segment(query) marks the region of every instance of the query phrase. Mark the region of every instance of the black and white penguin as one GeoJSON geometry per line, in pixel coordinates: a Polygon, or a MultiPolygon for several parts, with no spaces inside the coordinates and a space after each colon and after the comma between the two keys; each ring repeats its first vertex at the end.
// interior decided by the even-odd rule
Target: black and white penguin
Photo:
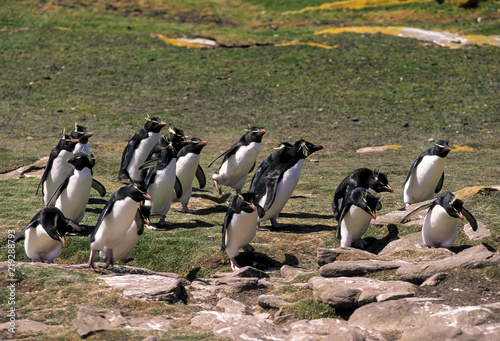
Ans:
{"type": "Polygon", "coordinates": [[[53,195],[48,202],[48,206],[54,206],[60,209],[67,218],[79,223],[83,220],[87,203],[89,199],[91,188],[95,188],[102,198],[106,193],[106,189],[100,182],[93,178],[93,174],[92,169],[94,164],[88,154],[81,152],[66,160],[68,163],[74,166],[73,170],[55,191],[53,195]]]}
{"type": "Polygon", "coordinates": [[[214,159],[208,166],[209,167],[219,158],[223,157],[222,163],[219,169],[212,174],[212,179],[219,193],[222,194],[221,185],[228,186],[236,190],[236,194],[241,194],[241,190],[245,185],[248,175],[255,167],[257,157],[263,147],[261,142],[266,130],[254,126],[248,128],[246,133],[226,151],[214,159]]]}
{"type": "Polygon", "coordinates": [[[75,148],[73,152],[75,154],[83,152],[90,156],[91,154],[90,147],[88,143],[88,139],[94,135],[90,132],[84,127],[75,123],[75,125],[74,129],[70,132],[70,137],[74,139],[78,139],[79,141],[75,147],[75,148]]]}
{"type": "Polygon", "coordinates": [[[123,152],[121,162],[118,178],[118,180],[126,182],[140,180],[141,172],[139,168],[145,161],[150,154],[152,150],[162,137],[160,131],[167,124],[158,117],[146,117],[146,123],[142,126],[141,126],[128,143],[123,152]]]}
{"type": "Polygon", "coordinates": [[[129,229],[136,215],[140,202],[147,200],[151,200],[151,196],[146,192],[146,188],[143,183],[132,183],[117,190],[111,197],[100,214],[98,221],[94,230],[90,237],[90,249],[89,266],[94,268],[94,260],[97,252],[106,249],[105,257],[106,267],[113,263],[113,249],[118,246],[129,229]]]}
{"type": "Polygon", "coordinates": [[[281,226],[276,220],[279,214],[289,199],[298,182],[303,164],[306,157],[319,150],[323,149],[322,145],[311,143],[302,139],[296,142],[292,145],[286,142],[281,144],[279,148],[268,156],[261,164],[256,171],[252,180],[248,191],[255,194],[255,203],[261,206],[266,212],[264,216],[258,219],[258,223],[268,220],[271,220],[272,227],[276,228],[281,226]]]}
{"type": "Polygon", "coordinates": [[[448,248],[452,246],[455,240],[457,232],[457,227],[458,219],[464,220],[464,216],[470,224],[473,231],[477,231],[477,222],[470,212],[463,207],[463,201],[459,199],[450,192],[444,192],[435,200],[427,204],[421,206],[412,211],[402,219],[401,223],[407,222],[411,216],[421,210],[428,209],[422,229],[422,236],[424,244],[429,247],[439,247],[448,248]]]}
{"type": "MultiPolygon", "coordinates": [[[[144,231],[144,224],[150,225],[149,215],[150,217],[150,207],[141,204],[138,209],[136,213],[135,217],[132,223],[120,242],[113,249],[113,257],[115,260],[119,260],[124,263],[126,263],[132,260],[131,255],[135,247],[144,231]]],[[[104,250],[100,251],[99,254],[101,258],[105,259],[107,250],[105,246],[104,250]]]]}
{"type": "Polygon", "coordinates": [[[389,184],[387,174],[377,171],[371,170],[367,168],[358,168],[351,172],[348,176],[343,179],[336,189],[332,203],[332,209],[336,220],[338,221],[340,217],[342,202],[346,191],[357,187],[361,187],[370,190],[371,194],[386,192],[393,192],[393,188],[389,184]]]}
{"type": "Polygon", "coordinates": [[[199,163],[200,155],[201,151],[208,143],[198,138],[190,138],[185,146],[181,148],[177,156],[176,171],[176,175],[180,182],[182,187],[182,194],[180,198],[174,196],[173,201],[176,202],[181,202],[182,206],[182,212],[192,213],[194,212],[187,207],[192,193],[192,186],[194,178],[196,177],[200,189],[204,188],[206,184],[206,178],[204,172],[199,163]]]}
{"type": "Polygon", "coordinates": [[[434,198],[434,193],[438,193],[442,188],[444,180],[444,170],[447,156],[451,149],[448,145],[448,141],[444,140],[440,140],[436,142],[435,146],[428,149],[421,154],[413,163],[404,184],[404,201],[407,206],[411,204],[429,200],[434,198]]]}
{"type": "Polygon", "coordinates": [[[341,247],[349,247],[354,246],[359,248],[363,248],[367,245],[365,241],[361,239],[362,236],[366,231],[370,225],[371,219],[376,219],[376,210],[381,209],[381,202],[365,188],[358,187],[353,189],[346,191],[343,203],[341,209],[341,213],[339,219],[339,227],[337,227],[337,238],[341,237],[341,247]]]}
{"type": "Polygon", "coordinates": [[[73,156],[73,152],[76,145],[79,141],[78,139],[72,139],[68,134],[63,134],[59,141],[57,146],[51,151],[48,161],[43,173],[36,192],[37,195],[41,186],[42,188],[42,199],[45,207],[58,187],[66,178],[73,168],[73,165],[67,163],[66,160],[73,156]]]}
{"type": "Polygon", "coordinates": [[[158,223],[150,226],[153,227],[162,227],[170,224],[165,221],[165,217],[170,209],[174,196],[178,198],[182,193],[182,186],[176,175],[177,151],[173,143],[166,136],[162,138],[160,145],[155,152],[150,160],[140,166],[140,169],[148,168],[145,177],[145,183],[148,193],[154,198],[145,204],[151,206],[151,218],[159,217],[160,219],[158,223]]]}
{"type": "Polygon", "coordinates": [[[65,237],[66,233],[71,232],[73,227],[78,230],[80,226],[68,220],[58,208],[54,207],[45,207],[39,211],[14,239],[14,241],[18,241],[25,232],[25,238],[24,245],[26,254],[34,263],[45,260],[49,263],[53,263],[60,253],[62,248],[66,243],[65,237]]]}
{"type": "Polygon", "coordinates": [[[264,212],[261,207],[253,203],[254,197],[252,193],[237,194],[232,200],[225,216],[222,231],[222,237],[221,250],[226,252],[230,260],[231,267],[234,271],[240,268],[235,259],[239,253],[239,249],[242,248],[247,252],[251,252],[255,249],[250,244],[256,234],[257,228],[256,229],[258,216],[263,216],[264,212]]]}

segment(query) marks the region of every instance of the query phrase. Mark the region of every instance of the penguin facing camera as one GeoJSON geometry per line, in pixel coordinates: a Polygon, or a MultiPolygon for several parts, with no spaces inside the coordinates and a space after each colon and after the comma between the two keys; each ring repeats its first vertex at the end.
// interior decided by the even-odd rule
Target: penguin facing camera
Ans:
{"type": "Polygon", "coordinates": [[[127,232],[130,228],[136,216],[137,211],[141,202],[145,200],[152,200],[151,196],[146,192],[146,187],[142,182],[128,184],[118,189],[111,197],[105,206],[100,215],[95,228],[90,237],[90,248],[89,267],[94,267],[94,262],[97,251],[106,250],[104,255],[106,263],[106,267],[113,264],[114,257],[113,254],[113,249],[119,246],[127,232]]]}
{"type": "Polygon", "coordinates": [[[222,193],[221,185],[230,187],[236,190],[236,194],[240,194],[246,183],[248,175],[255,167],[257,157],[263,147],[261,142],[266,130],[259,127],[253,126],[248,128],[245,134],[227,150],[212,160],[208,166],[209,167],[219,158],[223,157],[222,163],[218,170],[213,173],[212,179],[220,195],[222,193]]]}
{"type": "Polygon", "coordinates": [[[470,224],[473,231],[476,231],[478,227],[476,220],[470,212],[463,207],[463,202],[450,192],[444,192],[435,200],[429,203],[423,205],[415,209],[404,217],[401,222],[402,223],[409,221],[409,218],[421,210],[429,209],[424,219],[424,223],[422,229],[422,236],[424,244],[428,247],[437,247],[450,248],[456,239],[458,219],[464,220],[464,216],[470,224]]]}
{"type": "Polygon", "coordinates": [[[225,251],[229,258],[232,270],[236,270],[241,269],[234,258],[239,254],[239,249],[243,248],[245,252],[253,252],[254,248],[250,244],[256,234],[257,218],[263,216],[264,212],[260,206],[253,203],[254,197],[252,193],[237,194],[231,201],[224,219],[222,231],[222,236],[221,251],[225,251]]]}
{"type": "Polygon", "coordinates": [[[67,163],[66,160],[73,156],[74,149],[79,140],[71,138],[68,134],[63,133],[56,147],[51,152],[37,189],[36,195],[42,186],[42,199],[45,207],[57,188],[66,178],[73,168],[73,165],[67,163]]]}
{"type": "Polygon", "coordinates": [[[119,171],[118,180],[125,182],[138,181],[140,180],[141,173],[138,167],[144,163],[154,147],[160,141],[161,137],[160,131],[167,124],[158,117],[150,117],[148,116],[144,125],[140,127],[130,140],[127,145],[122,154],[121,163],[119,171]]]}
{"type": "Polygon", "coordinates": [[[258,219],[258,229],[262,221],[270,220],[273,228],[278,228],[284,225],[277,223],[277,217],[288,201],[299,180],[301,170],[304,162],[307,157],[317,151],[323,149],[322,145],[311,143],[302,139],[292,144],[285,142],[280,145],[277,150],[270,154],[261,164],[256,171],[253,177],[248,191],[255,194],[255,203],[263,207],[266,214],[258,219]]]}
{"type": "Polygon", "coordinates": [[[86,206],[89,200],[91,188],[93,188],[103,197],[106,193],[105,187],[98,181],[94,179],[92,169],[94,164],[85,152],[80,152],[67,160],[68,163],[74,166],[73,170],[55,191],[53,195],[49,200],[47,206],[55,206],[61,210],[66,217],[78,223],[82,222],[85,212],[86,206]]]}
{"type": "Polygon", "coordinates": [[[371,170],[367,168],[358,168],[353,171],[343,179],[336,189],[332,203],[332,209],[334,214],[334,218],[338,221],[340,217],[342,204],[346,191],[351,190],[357,187],[361,187],[370,190],[371,194],[386,192],[393,192],[393,188],[389,184],[387,174],[375,170],[371,170]]]}
{"type": "Polygon", "coordinates": [[[43,207],[20,232],[15,238],[13,242],[17,242],[24,233],[25,235],[24,246],[26,254],[31,260],[34,263],[42,261],[47,261],[50,265],[58,257],[62,249],[66,244],[65,235],[75,229],[80,230],[79,225],[66,218],[58,208],[54,207],[43,207]]]}
{"type": "Polygon", "coordinates": [[[361,187],[358,187],[351,190],[346,191],[342,205],[337,230],[337,237],[340,241],[341,247],[353,247],[364,249],[368,244],[361,238],[370,225],[371,219],[376,219],[376,211],[381,209],[382,206],[378,198],[371,194],[369,190],[361,187]]]}
{"type": "Polygon", "coordinates": [[[85,154],[91,155],[89,143],[88,145],[88,139],[94,135],[83,126],[79,125],[76,122],[74,128],[70,133],[70,137],[74,139],[78,139],[79,141],[75,147],[74,151],[72,152],[75,154],[82,152],[87,153],[85,154]]]}
{"type": "Polygon", "coordinates": [[[444,140],[440,140],[436,142],[435,146],[427,149],[413,162],[404,184],[404,201],[406,206],[427,200],[434,199],[434,193],[438,193],[442,188],[444,180],[444,170],[447,156],[451,149],[448,145],[448,141],[444,140]]]}
{"type": "Polygon", "coordinates": [[[173,202],[181,202],[182,206],[182,212],[187,213],[194,213],[194,211],[188,208],[188,204],[191,197],[194,178],[196,177],[200,189],[204,188],[206,184],[206,177],[203,170],[199,164],[200,154],[202,150],[207,144],[207,142],[195,137],[196,138],[190,138],[185,146],[181,148],[177,155],[176,171],[176,175],[181,184],[182,190],[182,195],[178,198],[174,195],[173,202]]]}

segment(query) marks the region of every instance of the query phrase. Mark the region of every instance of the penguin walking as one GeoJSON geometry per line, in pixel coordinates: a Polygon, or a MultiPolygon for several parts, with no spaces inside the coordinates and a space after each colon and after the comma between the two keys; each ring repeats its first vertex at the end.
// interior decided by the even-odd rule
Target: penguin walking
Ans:
{"type": "Polygon", "coordinates": [[[151,200],[151,196],[147,193],[144,184],[140,183],[132,183],[122,187],[115,192],[105,206],[100,215],[98,221],[94,230],[90,237],[90,248],[89,267],[94,267],[94,260],[97,252],[106,249],[105,255],[106,267],[113,263],[113,249],[118,246],[129,229],[136,215],[140,202],[147,200],[151,200]]]}
{"type": "Polygon", "coordinates": [[[94,165],[91,158],[84,152],[79,152],[67,160],[68,163],[74,166],[73,170],[55,191],[48,203],[48,206],[54,206],[60,209],[67,218],[78,223],[82,222],[85,212],[86,206],[89,200],[91,188],[96,189],[102,198],[106,193],[106,189],[100,182],[93,178],[93,174],[92,169],[94,165]]]}
{"type": "Polygon", "coordinates": [[[206,184],[206,178],[203,170],[199,164],[200,154],[202,150],[208,143],[198,138],[190,138],[188,143],[183,147],[181,149],[177,155],[176,171],[176,175],[180,182],[183,191],[179,199],[174,195],[173,202],[181,202],[182,206],[182,212],[189,213],[193,213],[194,211],[189,209],[188,205],[192,192],[192,186],[194,178],[196,177],[200,189],[204,188],[206,184]]]}
{"type": "Polygon", "coordinates": [[[73,156],[73,152],[76,145],[79,141],[78,139],[73,139],[68,135],[63,133],[63,134],[59,141],[57,146],[51,151],[48,161],[43,173],[36,192],[37,195],[41,186],[42,188],[42,199],[45,207],[58,187],[66,178],[73,168],[73,165],[66,162],[67,159],[73,156]]]}
{"type": "MultiPolygon", "coordinates": [[[[129,228],[118,244],[113,249],[113,258],[122,262],[125,263],[132,261],[131,255],[135,247],[144,231],[144,224],[150,225],[149,215],[150,217],[150,207],[140,204],[133,221],[129,228]]],[[[106,256],[107,249],[105,246],[104,249],[98,253],[103,260],[106,256]]]]}
{"type": "Polygon", "coordinates": [[[176,150],[171,141],[164,137],[161,141],[161,145],[157,148],[158,152],[153,153],[153,158],[149,160],[139,168],[148,168],[145,178],[145,183],[147,187],[147,192],[154,198],[146,204],[151,206],[151,217],[160,217],[159,223],[151,226],[156,227],[163,227],[170,224],[165,221],[165,217],[170,209],[174,196],[178,198],[182,195],[182,185],[176,175],[176,163],[177,161],[176,150]]]}
{"type": "Polygon", "coordinates": [[[90,147],[88,143],[88,139],[94,135],[83,126],[79,125],[76,122],[74,128],[70,133],[70,137],[74,139],[78,139],[79,141],[76,145],[74,150],[73,152],[75,155],[82,152],[85,153],[90,156],[91,154],[90,147]]]}
{"type": "Polygon", "coordinates": [[[249,192],[255,193],[255,203],[261,206],[265,211],[265,215],[258,219],[259,229],[261,221],[271,220],[272,228],[277,228],[283,225],[277,223],[277,217],[288,201],[299,180],[301,170],[306,157],[317,151],[323,149],[322,145],[311,143],[302,139],[296,142],[292,145],[286,142],[282,143],[279,148],[268,156],[261,164],[256,171],[249,187],[249,192]]]}
{"type": "Polygon", "coordinates": [[[438,193],[442,188],[444,180],[444,169],[446,161],[446,157],[451,149],[448,145],[448,141],[444,140],[438,140],[434,147],[429,148],[425,151],[413,162],[404,184],[404,201],[407,206],[414,203],[432,199],[434,198],[434,193],[438,193]]]}
{"type": "Polygon", "coordinates": [[[229,186],[236,190],[236,194],[241,194],[241,191],[245,185],[248,175],[255,167],[257,157],[262,149],[262,139],[267,130],[262,128],[253,126],[248,128],[246,133],[235,143],[227,150],[209,163],[208,168],[219,158],[223,157],[222,163],[218,170],[213,173],[212,179],[219,193],[222,194],[221,185],[229,186]]]}
{"type": "Polygon", "coordinates": [[[464,220],[464,216],[470,224],[473,231],[476,231],[478,227],[477,222],[471,213],[463,207],[463,201],[459,199],[450,192],[443,192],[436,200],[416,208],[402,219],[401,223],[407,222],[411,216],[421,210],[429,209],[424,219],[424,223],[422,229],[422,236],[424,244],[428,247],[439,247],[448,248],[452,246],[455,240],[457,232],[457,227],[458,219],[464,220]]]}
{"type": "Polygon", "coordinates": [[[336,189],[332,203],[332,209],[336,220],[339,221],[343,199],[347,190],[351,190],[357,187],[361,187],[369,190],[372,194],[384,192],[393,192],[393,188],[389,184],[387,174],[375,170],[371,170],[367,168],[358,168],[353,171],[343,179],[336,189]]]}
{"type": "Polygon", "coordinates": [[[259,216],[263,216],[264,212],[260,206],[253,203],[254,197],[252,193],[237,194],[232,200],[225,216],[222,231],[222,237],[221,250],[226,252],[230,260],[232,270],[241,269],[234,258],[239,254],[239,249],[242,248],[247,252],[251,252],[255,249],[250,244],[256,234],[257,220],[259,216]]]}
{"type": "Polygon", "coordinates": [[[31,259],[33,263],[44,261],[51,263],[58,257],[62,249],[66,244],[65,235],[72,231],[72,227],[78,230],[80,229],[77,223],[69,221],[57,207],[45,207],[38,212],[24,228],[20,232],[15,238],[14,242],[18,241],[25,232],[25,238],[24,245],[27,256],[31,259]]]}
{"type": "Polygon", "coordinates": [[[136,181],[140,181],[141,172],[139,168],[144,162],[155,146],[161,139],[160,131],[167,124],[158,117],[150,117],[148,116],[144,125],[139,128],[128,143],[122,154],[121,163],[118,178],[118,180],[125,182],[136,181]]]}
{"type": "Polygon", "coordinates": [[[337,238],[341,238],[341,247],[349,247],[353,246],[362,249],[366,247],[367,243],[363,240],[361,238],[368,228],[372,218],[376,220],[376,210],[380,210],[382,206],[378,199],[370,193],[370,191],[364,188],[359,187],[346,191],[341,209],[341,213],[339,219],[339,226],[337,229],[337,238]]]}

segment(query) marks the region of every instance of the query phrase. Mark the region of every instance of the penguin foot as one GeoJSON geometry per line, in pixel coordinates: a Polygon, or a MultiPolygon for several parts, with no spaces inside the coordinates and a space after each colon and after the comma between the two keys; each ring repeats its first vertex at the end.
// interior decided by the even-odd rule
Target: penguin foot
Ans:
{"type": "Polygon", "coordinates": [[[113,250],[111,249],[106,249],[106,253],[104,257],[102,258],[106,259],[105,266],[106,270],[111,264],[111,267],[113,267],[113,250]]]}
{"type": "Polygon", "coordinates": [[[187,203],[186,204],[182,203],[182,207],[181,212],[184,213],[195,214],[196,212],[196,210],[189,209],[187,203]]]}
{"type": "Polygon", "coordinates": [[[230,261],[232,270],[235,271],[241,269],[241,268],[237,263],[235,259],[236,258],[231,258],[230,261]]]}
{"type": "Polygon", "coordinates": [[[249,252],[254,252],[255,250],[255,249],[252,245],[248,244],[244,246],[243,249],[246,252],[251,253],[249,252]]]}
{"type": "Polygon", "coordinates": [[[173,223],[168,222],[163,219],[161,219],[158,223],[154,224],[151,225],[155,227],[155,229],[164,229],[173,225],[173,223]]]}
{"type": "Polygon", "coordinates": [[[222,194],[221,186],[218,181],[214,180],[213,179],[214,185],[218,191],[219,195],[223,195],[222,194]]]}
{"type": "Polygon", "coordinates": [[[274,231],[274,230],[273,226],[269,226],[261,227],[259,223],[257,226],[257,230],[266,231],[274,231]]]}
{"type": "Polygon", "coordinates": [[[89,260],[88,267],[95,268],[94,259],[95,261],[96,250],[92,249],[91,250],[89,260]]]}

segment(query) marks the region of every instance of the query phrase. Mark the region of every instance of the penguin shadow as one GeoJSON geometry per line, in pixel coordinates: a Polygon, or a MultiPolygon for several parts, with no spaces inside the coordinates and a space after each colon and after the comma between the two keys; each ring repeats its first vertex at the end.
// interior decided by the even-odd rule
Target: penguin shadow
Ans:
{"type": "Polygon", "coordinates": [[[196,210],[194,213],[189,213],[196,216],[197,215],[203,216],[205,215],[209,215],[215,213],[226,213],[228,208],[228,206],[226,205],[215,205],[217,206],[203,208],[201,209],[196,210]]]}
{"type": "Polygon", "coordinates": [[[269,270],[279,269],[285,264],[278,261],[262,253],[253,251],[255,252],[242,252],[237,256],[235,258],[239,266],[242,267],[250,266],[257,269],[264,271],[269,270]]]}
{"type": "Polygon", "coordinates": [[[179,228],[207,228],[215,226],[214,224],[208,223],[206,221],[195,219],[194,221],[190,222],[177,223],[177,222],[170,224],[172,225],[156,226],[156,228],[154,231],[166,231],[173,230],[179,228]]]}
{"type": "Polygon", "coordinates": [[[399,231],[397,225],[393,224],[387,224],[388,234],[384,237],[380,239],[377,239],[373,237],[367,237],[362,239],[369,244],[367,246],[364,250],[374,254],[378,254],[391,242],[395,240],[399,239],[399,231]]]}
{"type": "Polygon", "coordinates": [[[269,224],[270,225],[263,225],[258,229],[262,231],[277,232],[289,233],[302,234],[314,232],[329,231],[335,230],[335,228],[329,225],[319,224],[312,225],[294,224],[289,224],[287,223],[280,227],[273,227],[269,224]]]}
{"type": "Polygon", "coordinates": [[[218,204],[220,204],[228,202],[228,199],[234,194],[230,192],[225,192],[224,191],[222,195],[215,195],[217,196],[212,195],[210,191],[206,190],[196,189],[193,188],[193,192],[191,196],[203,199],[212,201],[218,204]]]}

